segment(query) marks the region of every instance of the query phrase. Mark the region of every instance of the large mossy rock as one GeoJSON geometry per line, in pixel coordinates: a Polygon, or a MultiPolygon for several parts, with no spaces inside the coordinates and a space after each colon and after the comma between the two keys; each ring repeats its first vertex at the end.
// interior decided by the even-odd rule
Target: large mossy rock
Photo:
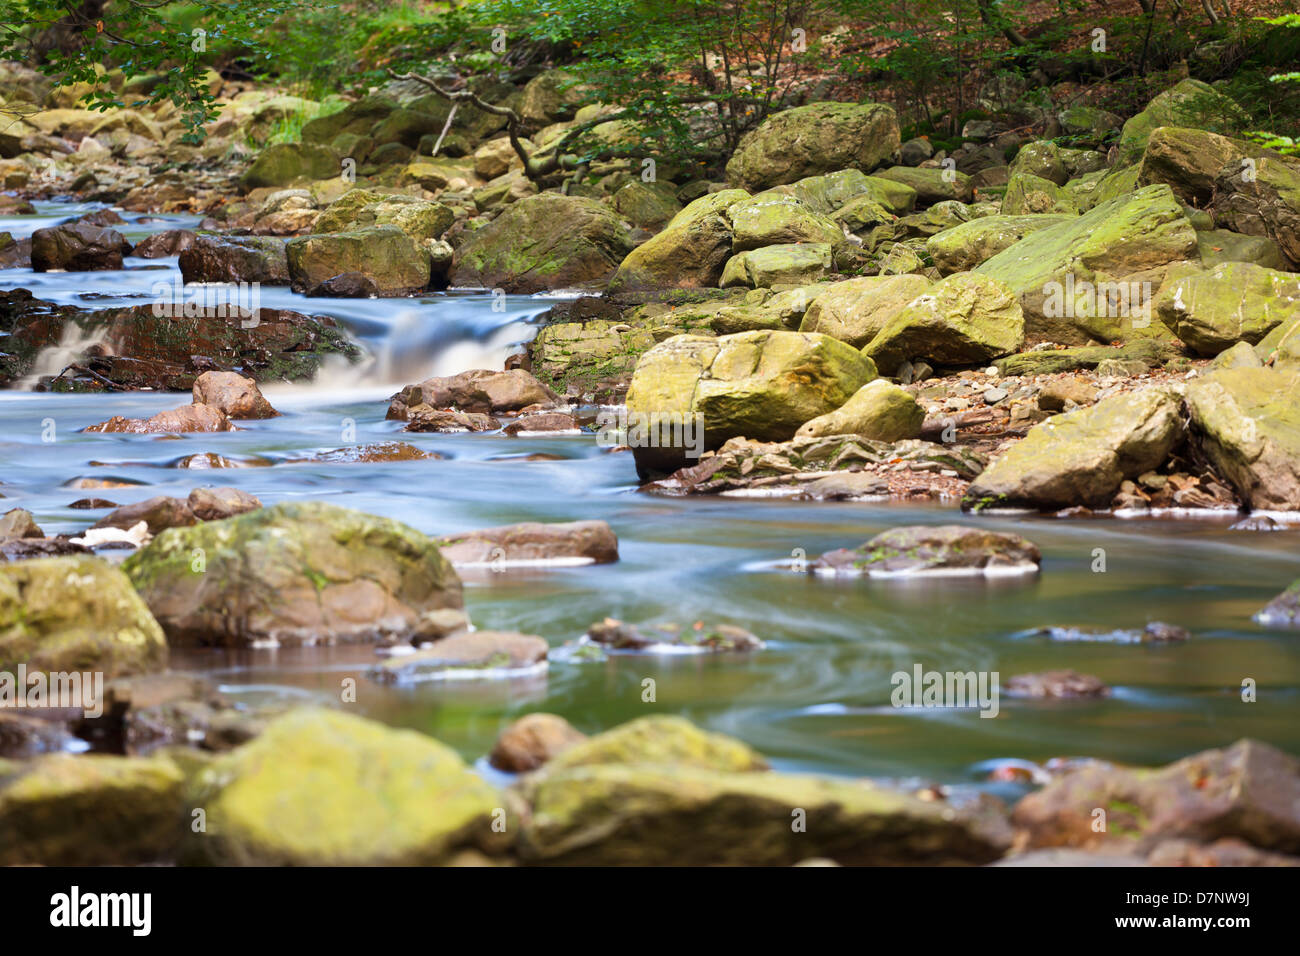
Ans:
{"type": "Polygon", "coordinates": [[[546,766],[547,773],[583,767],[617,764],[664,764],[725,772],[763,771],[769,768],[763,757],[743,742],[724,735],[705,731],[680,716],[654,715],[633,720],[582,741],[551,760],[546,766]]]}
{"type": "Polygon", "coordinates": [[[1224,839],[1240,840],[1259,848],[1293,855],[1300,854],[1300,760],[1267,744],[1245,738],[1225,748],[1198,753],[1162,768],[1152,770],[1117,767],[1091,761],[1050,781],[1044,788],[1023,798],[1016,806],[1011,820],[1030,846],[1069,846],[1110,849],[1171,839],[1211,842],[1224,839]],[[1094,824],[1098,807],[1106,812],[1106,827],[1099,831],[1094,824]]]}
{"type": "Polygon", "coordinates": [[[379,723],[337,712],[303,708],[272,721],[257,738],[213,762],[198,774],[194,802],[207,813],[207,831],[191,839],[197,857],[218,864],[272,866],[437,865],[461,848],[497,851],[514,839],[519,820],[499,814],[509,806],[495,789],[471,771],[452,749],[415,731],[391,729],[379,723]],[[494,814],[505,822],[504,833],[494,828],[494,814]]]}
{"type": "Polygon", "coordinates": [[[1282,322],[1300,320],[1300,276],[1243,262],[1225,262],[1207,271],[1168,280],[1156,300],[1156,312],[1162,322],[1180,339],[1200,355],[1215,356],[1238,342],[1257,343],[1282,322]]]}
{"type": "Polygon", "coordinates": [[[632,248],[628,227],[608,206],[591,199],[543,193],[516,201],[484,228],[478,230],[456,249],[450,274],[452,285],[503,289],[508,292],[529,293],[547,290],[598,286],[607,281],[632,248]]]}
{"type": "Polygon", "coordinates": [[[280,504],[224,520],[164,531],[122,566],[173,644],[243,647],[270,641],[294,645],[416,638],[421,632],[421,616],[427,612],[463,606],[460,580],[431,538],[400,522],[318,502],[280,504]]]}
{"type": "Polygon", "coordinates": [[[1216,194],[1212,208],[1216,224],[1242,234],[1267,237],[1275,241],[1293,269],[1300,269],[1300,162],[1275,156],[1267,156],[1254,160],[1248,171],[1232,163],[1221,171],[1216,181],[1216,194]]]}
{"type": "Polygon", "coordinates": [[[32,672],[102,672],[107,678],[164,669],[169,653],[163,631],[121,570],[93,557],[54,557],[0,564],[0,672],[14,673],[20,663],[32,672]]]}
{"type": "Polygon", "coordinates": [[[394,225],[418,242],[425,242],[439,238],[455,221],[454,212],[445,205],[401,194],[389,195],[365,189],[354,188],[330,204],[321,214],[313,226],[312,233],[327,233],[344,232],[368,226],[394,225]]]}
{"type": "Polygon", "coordinates": [[[431,264],[429,250],[396,225],[367,226],[349,231],[298,237],[287,242],[286,251],[290,277],[295,290],[310,292],[330,279],[347,274],[359,274],[372,282],[376,294],[387,296],[409,295],[427,288],[431,277],[431,264]]]}
{"type": "Polygon", "coordinates": [[[1012,176],[1004,194],[1000,209],[1001,215],[1021,217],[1031,215],[1073,216],[1079,213],[1078,205],[1066,190],[1047,179],[1023,171],[1012,176]]]}
{"type": "Polygon", "coordinates": [[[344,133],[359,136],[368,135],[373,127],[399,106],[393,99],[379,95],[372,95],[350,103],[338,112],[315,118],[303,124],[301,138],[304,143],[328,144],[344,133]]]}
{"type": "Polygon", "coordinates": [[[918,205],[927,206],[935,203],[954,200],[969,204],[973,199],[973,187],[969,176],[956,170],[927,167],[894,166],[874,173],[873,178],[885,179],[908,186],[916,192],[918,205]]]}
{"type": "Polygon", "coordinates": [[[958,273],[943,279],[895,314],[863,349],[863,354],[871,358],[882,372],[891,373],[905,361],[918,359],[949,366],[980,363],[1017,351],[1024,342],[1025,326],[1020,304],[1007,284],[975,273],[958,273]]]}
{"type": "Polygon", "coordinates": [[[1235,101],[1200,80],[1186,79],[1153,98],[1144,110],[1131,118],[1124,124],[1118,148],[1118,166],[1133,165],[1140,160],[1153,131],[1160,127],[1188,127],[1230,136],[1239,133],[1249,125],[1249,117],[1235,101]]]}
{"type": "Polygon", "coordinates": [[[1056,509],[1079,505],[1095,508],[1107,506],[1123,481],[1160,466],[1184,437],[1181,396],[1170,387],[1150,387],[1139,391],[1111,396],[1092,406],[1054,416],[1030,429],[1026,437],[994,461],[970,486],[962,506],[977,509],[1006,506],[1056,509]]]}
{"type": "Polygon", "coordinates": [[[724,288],[742,286],[754,288],[775,288],[779,286],[796,286],[815,282],[830,273],[833,262],[833,246],[828,241],[771,245],[739,253],[727,262],[719,283],[724,288]]]}
{"type": "Polygon", "coordinates": [[[877,203],[893,214],[901,215],[912,211],[916,202],[916,191],[902,183],[864,174],[861,170],[850,168],[827,174],[804,178],[790,185],[779,187],[773,191],[783,192],[796,198],[816,214],[833,215],[856,201],[865,200],[877,203]]]}
{"type": "Polygon", "coordinates": [[[880,104],[863,104],[820,102],[772,114],[743,138],[727,165],[727,181],[751,191],[791,183],[806,177],[851,168],[869,172],[891,155],[900,143],[897,116],[891,107],[880,104]]]}
{"type": "Polygon", "coordinates": [[[1264,151],[1236,140],[1200,129],[1168,126],[1152,130],[1138,166],[1137,185],[1144,186],[1160,183],[1168,183],[1178,198],[1184,203],[1201,206],[1214,195],[1216,179],[1225,166],[1236,166],[1239,171],[1245,171],[1241,160],[1264,151]]]}
{"type": "Polygon", "coordinates": [[[936,268],[945,275],[972,270],[1027,236],[1046,228],[1067,221],[1074,217],[1067,215],[1030,215],[994,215],[970,220],[938,233],[927,240],[926,247],[936,268]]]}
{"type": "Polygon", "coordinates": [[[733,228],[733,251],[740,252],[779,244],[798,243],[836,243],[845,237],[839,225],[824,216],[815,213],[793,196],[774,192],[764,193],[736,203],[728,209],[733,228]]]}
{"type": "Polygon", "coordinates": [[[662,231],[635,249],[623,260],[609,285],[610,292],[643,291],[677,287],[692,288],[716,286],[732,253],[733,231],[729,211],[732,206],[751,197],[743,190],[729,189],[699,197],[674,216],[662,231]]]}
{"type": "Polygon", "coordinates": [[[188,823],[183,794],[184,774],[169,758],[57,754],[16,765],[17,773],[7,777],[0,760],[0,865],[77,866],[106,866],[172,862],[188,823]]]}
{"type": "Polygon", "coordinates": [[[1198,248],[1202,265],[1208,269],[1229,262],[1246,262],[1269,269],[1282,270],[1286,268],[1286,261],[1277,243],[1269,237],[1244,235],[1223,229],[1197,229],[1198,248]]]}
{"type": "Polygon", "coordinates": [[[533,862],[574,865],[790,865],[807,858],[829,858],[844,864],[977,864],[993,861],[1005,851],[1010,832],[1001,816],[987,810],[954,812],[949,806],[881,788],[866,782],[769,773],[725,772],[685,766],[642,763],[589,766],[546,772],[527,790],[533,810],[522,837],[521,854],[533,862]]]}
{"type": "Polygon", "coordinates": [[[1015,292],[1024,311],[1026,335],[1065,344],[1086,344],[1093,340],[1107,343],[1134,335],[1151,335],[1150,304],[1170,264],[1197,260],[1197,233],[1167,184],[1157,184],[1097,206],[1081,216],[1036,231],[977,267],[974,272],[1001,280],[1015,292]]]}
{"type": "Polygon", "coordinates": [[[797,437],[821,437],[835,435],[858,435],[875,441],[892,442],[919,437],[925,416],[924,411],[910,393],[894,384],[878,379],[863,386],[839,409],[805,423],[797,432],[797,437]]]}
{"type": "Polygon", "coordinates": [[[341,155],[331,147],[314,143],[304,142],[275,144],[264,149],[241,179],[242,185],[248,189],[287,186],[297,182],[321,180],[339,176],[342,172],[341,155]]]}
{"type": "MultiPolygon", "coordinates": [[[[715,449],[734,436],[777,441],[791,438],[803,423],[842,406],[863,385],[877,376],[874,365],[851,346],[823,334],[779,331],[755,331],[717,337],[678,335],[650,349],[638,361],[626,399],[630,415],[679,415],[689,422],[701,415],[705,448],[715,449]]],[[[686,463],[684,447],[634,448],[638,465],[644,470],[672,471],[686,463]]]]}
{"type": "Polygon", "coordinates": [[[866,345],[900,312],[916,298],[930,291],[932,284],[928,278],[913,274],[858,277],[829,285],[809,303],[800,326],[800,331],[826,334],[858,348],[866,345]]]}
{"type": "Polygon", "coordinates": [[[242,236],[207,236],[199,235],[189,248],[182,250],[179,256],[179,267],[184,282],[254,282],[269,285],[288,285],[290,280],[285,240],[274,237],[242,236]]]}
{"type": "Polygon", "coordinates": [[[1189,383],[1186,398],[1195,440],[1219,473],[1232,484],[1244,503],[1253,509],[1300,510],[1300,404],[1295,397],[1300,386],[1300,369],[1234,368],[1220,370],[1189,383]]]}
{"type": "Polygon", "coordinates": [[[839,549],[822,555],[807,569],[813,573],[829,573],[840,575],[918,576],[935,574],[950,575],[958,574],[975,575],[1036,572],[1041,564],[1041,551],[1036,545],[1019,535],[960,525],[919,525],[896,527],[875,536],[857,548],[839,549]]]}

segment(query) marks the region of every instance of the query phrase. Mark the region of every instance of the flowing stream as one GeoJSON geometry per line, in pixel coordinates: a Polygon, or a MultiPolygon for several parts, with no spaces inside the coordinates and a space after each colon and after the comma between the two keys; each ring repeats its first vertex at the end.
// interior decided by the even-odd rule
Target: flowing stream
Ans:
{"type": "MultiPolygon", "coordinates": [[[[1082,756],[1156,764],[1249,735],[1300,752],[1300,635],[1265,631],[1250,615],[1300,574],[1299,530],[1266,534],[1229,531],[1225,519],[1062,520],[1028,515],[967,518],[951,507],[716,498],[668,499],[638,493],[631,456],[597,447],[593,437],[400,434],[401,423],[385,421],[386,401],[398,385],[476,367],[500,368],[503,358],[531,336],[546,299],[509,296],[503,310],[486,295],[454,294],[399,300],[305,299],[284,289],[262,289],[262,305],[334,315],[373,356],[359,368],[329,368],[311,386],[265,388],[282,417],[241,423],[239,432],[178,437],[84,434],[80,429],[116,414],[141,417],[188,402],[188,396],[146,392],[74,395],[0,391],[0,487],[5,507],[27,507],[47,533],[80,531],[104,513],[69,509],[76,499],[97,495],[121,504],[210,484],[235,485],[269,502],[315,498],[402,520],[431,534],[520,521],[608,520],[620,538],[621,562],[597,567],[465,572],[467,608],[477,626],[541,634],[557,647],[607,615],[634,622],[734,623],[767,640],[767,650],[746,656],[613,656],[606,662],[553,662],[546,676],[519,682],[461,682],[385,687],[362,676],[376,656],[369,647],[173,652],[173,668],[207,673],[238,699],[298,697],[337,702],[342,679],[357,677],[359,710],[389,723],[424,730],[479,761],[507,719],[538,709],[558,713],[589,733],[650,712],[680,713],[711,729],[742,737],[785,769],[957,783],[982,783],[996,761],[1082,756]],[[1041,574],[1024,578],[843,581],[772,570],[769,563],[856,544],[892,525],[975,521],[1030,537],[1045,553],[1041,574]],[[1065,667],[1097,676],[1115,689],[1109,700],[1044,702],[1003,699],[994,720],[972,711],[901,710],[890,707],[891,675],[920,663],[926,670],[1024,673],[1065,667]],[[1194,638],[1183,644],[1056,643],[1024,632],[1047,624],[1137,628],[1154,619],[1188,627],[1194,638]],[[346,464],[288,462],[303,454],[396,437],[440,453],[445,460],[346,464]],[[213,472],[175,467],[178,459],[209,451],[245,465],[213,472]],[[76,479],[105,479],[130,485],[87,491],[76,479]],[[1258,681],[1258,703],[1240,700],[1244,678],[1258,681]],[[655,680],[655,702],[642,701],[645,679],[655,680]]],[[[174,260],[129,259],[123,271],[68,274],[0,270],[0,288],[26,287],[39,297],[95,309],[149,301],[152,284],[178,278],[174,260]]],[[[0,230],[19,236],[94,207],[44,203],[37,216],[0,219],[0,230]]],[[[133,241],[152,231],[193,225],[194,218],[165,215],[119,227],[133,241]]]]}

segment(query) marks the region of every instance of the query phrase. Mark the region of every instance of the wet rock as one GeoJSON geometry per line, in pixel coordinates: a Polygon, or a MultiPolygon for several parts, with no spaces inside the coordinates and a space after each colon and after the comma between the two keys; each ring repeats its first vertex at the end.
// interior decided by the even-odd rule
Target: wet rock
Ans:
{"type": "Polygon", "coordinates": [[[907,274],[860,277],[832,284],[810,301],[800,326],[800,332],[817,332],[831,336],[858,348],[867,345],[900,312],[917,297],[929,291],[932,285],[930,279],[917,275],[907,274]]]}
{"type": "Polygon", "coordinates": [[[613,764],[627,765],[638,764],[686,767],[704,770],[741,773],[768,770],[768,764],[764,757],[741,741],[731,737],[703,730],[684,718],[666,715],[654,715],[633,720],[591,737],[550,761],[546,773],[613,764]]]}
{"type": "Polygon", "coordinates": [[[217,409],[230,419],[261,419],[275,417],[279,414],[263,396],[254,380],[232,372],[205,372],[197,377],[192,388],[192,396],[194,405],[205,405],[217,409]]]}
{"type": "Polygon", "coordinates": [[[890,156],[899,146],[899,130],[897,118],[892,108],[879,104],[861,104],[821,102],[773,113],[743,138],[727,165],[727,181],[751,190],[792,183],[803,178],[850,168],[868,172],[890,156]]]}
{"type": "Polygon", "coordinates": [[[750,197],[744,190],[732,189],[708,194],[695,199],[673,218],[663,230],[630,252],[623,260],[609,284],[609,292],[626,292],[676,287],[692,288],[716,286],[732,253],[733,230],[728,212],[731,206],[750,197]]]}
{"type": "Polygon", "coordinates": [[[491,765],[497,769],[512,773],[523,773],[535,770],[559,754],[588,738],[562,717],[546,713],[531,713],[513,722],[503,730],[497,739],[489,758],[491,765]]]}
{"type": "Polygon", "coordinates": [[[607,618],[591,625],[584,636],[584,640],[612,650],[652,651],[662,649],[716,652],[749,652],[763,649],[765,645],[756,635],[737,626],[725,624],[708,625],[699,620],[687,629],[671,623],[653,625],[644,630],[613,618],[607,618]]]}
{"type": "Polygon", "coordinates": [[[63,723],[32,716],[0,708],[0,758],[16,759],[33,757],[44,754],[61,752],[75,741],[63,723]]]}
{"type": "Polygon", "coordinates": [[[479,530],[437,539],[443,555],[455,565],[484,565],[501,566],[554,563],[610,563],[618,560],[618,543],[616,535],[606,522],[594,520],[563,523],[531,522],[479,530]]]}
{"type": "Polygon", "coordinates": [[[34,271],[43,272],[54,270],[73,271],[116,270],[123,268],[123,258],[130,250],[130,245],[122,235],[114,229],[97,226],[86,222],[74,222],[36,230],[32,235],[31,263],[34,271]]]}
{"type": "Polygon", "coordinates": [[[1169,387],[1150,387],[1139,391],[1111,396],[1095,405],[1058,415],[1030,429],[1025,438],[998,458],[971,485],[962,507],[975,510],[995,506],[1018,506],[1055,509],[1082,504],[1093,509],[1108,504],[1122,482],[1162,465],[1184,436],[1180,395],[1169,387]]]}
{"type": "Polygon", "coordinates": [[[815,479],[803,486],[802,495],[810,500],[850,500],[864,498],[888,497],[891,491],[888,480],[881,476],[866,472],[844,472],[815,479]]]}
{"type": "Polygon", "coordinates": [[[522,416],[509,424],[503,429],[504,434],[512,436],[548,433],[578,433],[580,430],[576,419],[569,414],[556,412],[543,412],[522,416]]]}
{"type": "Polygon", "coordinates": [[[281,239],[273,237],[198,236],[190,246],[180,252],[179,266],[184,282],[255,282],[271,285],[287,285],[290,280],[285,242],[281,239]]]}
{"type": "Polygon", "coordinates": [[[592,199],[544,193],[516,201],[488,225],[476,231],[456,249],[450,272],[451,285],[504,289],[508,292],[530,293],[545,290],[589,287],[606,283],[633,246],[627,228],[609,207],[592,199]]]}
{"type": "Polygon", "coordinates": [[[530,373],[521,369],[498,371],[476,369],[445,377],[435,377],[405,388],[392,399],[386,418],[409,421],[409,409],[421,405],[439,409],[453,408],[461,411],[496,414],[518,412],[531,405],[554,405],[560,402],[559,396],[530,373]]]}
{"type": "Polygon", "coordinates": [[[147,419],[134,419],[115,416],[104,422],[89,426],[83,430],[89,433],[114,433],[161,434],[232,431],[236,429],[223,412],[209,405],[194,404],[176,409],[161,412],[147,419]]]}
{"type": "Polygon", "coordinates": [[[1213,356],[1242,341],[1254,345],[1281,323],[1300,321],[1300,277],[1245,262],[1224,262],[1205,272],[1172,279],[1165,284],[1155,302],[1156,314],[1168,328],[1199,355],[1213,356]]]}
{"type": "Polygon", "coordinates": [[[426,249],[395,225],[361,227],[352,231],[324,234],[316,233],[291,239],[285,245],[289,274],[294,288],[299,291],[314,289],[333,277],[358,272],[372,280],[379,296],[401,296],[418,292],[428,287],[431,275],[430,260],[426,249]]]}
{"type": "Polygon", "coordinates": [[[132,528],[142,521],[146,523],[149,533],[155,535],[168,528],[190,526],[198,520],[188,503],[182,499],[166,496],[157,496],[141,502],[122,506],[98,521],[92,528],[116,528],[126,530],[132,528]]]}
{"type": "Polygon", "coordinates": [[[1112,690],[1098,678],[1071,670],[1055,670],[1038,673],[1015,675],[1008,679],[1004,688],[1006,695],[1013,697],[1042,698],[1095,698],[1109,696],[1112,690]]]}
{"type": "Polygon", "coordinates": [[[365,444],[316,453],[291,460],[327,463],[362,463],[431,460],[436,460],[444,457],[437,453],[420,448],[406,442],[396,441],[390,441],[365,444]]]}
{"type": "Polygon", "coordinates": [[[1204,751],[1152,772],[1088,766],[1062,776],[1019,801],[1011,818],[1033,846],[1149,845],[1169,838],[1209,842],[1223,838],[1237,838],[1260,849],[1293,854],[1300,850],[1300,762],[1270,745],[1246,739],[1224,749],[1204,751]],[[1096,807],[1106,811],[1106,830],[1099,833],[1092,826],[1096,807]]]}
{"type": "Polygon", "coordinates": [[[897,527],[874,537],[857,549],[841,549],[824,554],[809,566],[813,572],[841,575],[871,575],[894,576],[939,573],[990,574],[1035,572],[1042,560],[1038,547],[1021,536],[956,525],[897,527]]]}
{"type": "Polygon", "coordinates": [[[60,754],[41,757],[20,766],[17,773],[0,781],[0,865],[86,866],[129,865],[172,860],[184,830],[183,773],[170,759],[60,754]]]}
{"type": "MultiPolygon", "coordinates": [[[[638,362],[627,397],[628,414],[648,416],[677,414],[687,423],[702,415],[705,448],[718,448],[731,436],[779,440],[791,438],[803,423],[842,406],[864,384],[876,377],[874,365],[845,343],[817,333],[772,332],[760,331],[711,338],[691,335],[675,336],[649,350],[638,362]]],[[[685,462],[686,447],[635,448],[638,468],[672,470],[685,462]]]]}
{"type": "Polygon", "coordinates": [[[1024,319],[1020,305],[1010,288],[1001,282],[973,273],[960,273],[942,280],[895,314],[863,349],[863,354],[871,358],[883,373],[893,372],[904,361],[919,359],[946,365],[966,365],[982,363],[1017,350],[1024,342],[1024,319]]]}
{"type": "Polygon", "coordinates": [[[443,433],[497,431],[502,426],[498,420],[487,414],[435,409],[428,405],[421,404],[407,409],[407,426],[402,430],[410,432],[434,432],[443,433]]]}
{"type": "Polygon", "coordinates": [[[310,297],[370,298],[379,296],[381,292],[375,280],[359,272],[349,272],[333,276],[306,290],[304,294],[310,297]]]}
{"type": "Polygon", "coordinates": [[[1107,630],[1099,628],[1067,627],[1048,627],[1035,630],[1030,634],[1042,636],[1057,642],[1111,643],[1130,644],[1154,644],[1181,643],[1190,639],[1191,633],[1184,628],[1158,621],[1149,623],[1140,629],[1119,629],[1107,630]]]}
{"type": "Polygon", "coordinates": [[[196,233],[183,229],[175,229],[156,233],[141,240],[131,251],[132,256],[151,259],[177,256],[191,247],[197,239],[196,233]]]}
{"type": "Polygon", "coordinates": [[[529,671],[545,667],[549,646],[543,637],[518,633],[481,630],[456,633],[436,641],[429,646],[414,653],[388,659],[368,670],[368,676],[381,683],[401,684],[435,680],[451,675],[459,679],[465,677],[467,672],[480,672],[484,678],[510,676],[510,672],[529,671]]]}
{"type": "Polygon", "coordinates": [[[811,420],[800,427],[796,433],[796,437],[818,437],[854,434],[876,441],[891,442],[919,437],[925,414],[912,395],[900,387],[881,380],[876,380],[863,386],[839,409],[811,420]]]}
{"type": "Polygon", "coordinates": [[[82,498],[69,504],[68,507],[72,509],[83,510],[109,509],[118,507],[117,503],[105,499],[97,498],[82,498]]]}
{"type": "Polygon", "coordinates": [[[1299,378],[1295,373],[1264,368],[1238,368],[1217,371],[1190,382],[1186,397],[1194,438],[1220,475],[1227,479],[1245,504],[1253,509],[1300,510],[1300,408],[1289,397],[1299,378]]]}
{"type": "Polygon", "coordinates": [[[1243,531],[1266,532],[1286,530],[1286,527],[1267,515],[1254,515],[1242,519],[1230,526],[1229,530],[1243,531]]]}
{"type": "Polygon", "coordinates": [[[0,518],[0,541],[7,541],[15,539],[22,539],[41,538],[45,537],[44,533],[36,523],[31,513],[22,508],[14,508],[4,513],[0,518]]]}
{"type": "Polygon", "coordinates": [[[90,554],[89,548],[73,543],[72,539],[66,536],[10,539],[0,541],[0,561],[22,561],[39,558],[90,554]]]}
{"type": "Polygon", "coordinates": [[[427,736],[408,730],[392,730],[378,723],[342,713],[306,709],[294,711],[272,722],[258,738],[218,759],[198,774],[196,804],[206,808],[209,832],[192,840],[191,850],[206,862],[243,865],[430,865],[444,862],[457,848],[472,847],[496,854],[513,838],[517,821],[500,834],[492,826],[493,812],[504,804],[500,795],[467,768],[456,752],[427,736]]]}
{"type": "Polygon", "coordinates": [[[308,502],[274,505],[220,521],[164,531],[122,566],[174,644],[245,647],[261,641],[295,645],[359,642],[412,637],[422,612],[463,606],[460,581],[431,538],[397,522],[322,503],[308,502]],[[203,573],[192,570],[202,558],[203,573]]]}
{"type": "MultiPolygon", "coordinates": [[[[862,782],[770,773],[734,773],[673,764],[608,764],[557,771],[553,762],[526,787],[534,811],[522,834],[521,852],[525,859],[555,864],[792,865],[813,855],[846,864],[987,863],[999,857],[1010,840],[1004,820],[992,812],[970,813],[862,782]],[[806,833],[792,829],[791,820],[802,815],[809,821],[806,833]]],[[[586,745],[580,745],[557,759],[563,760],[586,745]]]]}
{"type": "Polygon", "coordinates": [[[258,498],[237,488],[228,487],[196,488],[189,493],[187,502],[188,506],[196,518],[201,521],[221,520],[261,508],[262,504],[258,498]]]}
{"type": "Polygon", "coordinates": [[[124,574],[112,565],[91,557],[54,557],[0,564],[0,671],[14,672],[20,663],[35,671],[102,671],[106,677],[163,669],[167,661],[167,645],[159,626],[124,574]]]}

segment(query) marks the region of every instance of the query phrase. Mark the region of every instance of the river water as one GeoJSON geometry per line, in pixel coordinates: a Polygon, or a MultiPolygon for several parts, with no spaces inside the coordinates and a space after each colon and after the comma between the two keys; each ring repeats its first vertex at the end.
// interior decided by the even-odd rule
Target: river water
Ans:
{"type": "MultiPolygon", "coordinates": [[[[486,295],[456,294],[397,300],[308,300],[282,289],[262,289],[262,305],[335,315],[373,357],[358,369],[328,369],[315,385],[264,389],[282,417],[240,423],[240,432],[172,437],[84,434],[79,429],[117,414],[141,417],[188,402],[188,396],[143,392],[85,395],[0,391],[0,487],[5,507],[27,507],[47,533],[80,531],[103,513],[69,509],[77,498],[100,495],[121,504],[208,484],[235,485],[266,502],[314,498],[402,520],[430,534],[522,521],[608,520],[620,538],[621,561],[607,566],[465,572],[467,608],[477,626],[540,634],[557,647],[607,615],[634,622],[733,623],[768,641],[767,650],[745,656],[615,656],[604,662],[553,662],[546,676],[520,681],[379,685],[363,677],[375,654],[367,647],[173,652],[173,668],[207,673],[238,699],[339,699],[342,680],[357,677],[359,710],[380,720],[430,733],[479,762],[506,721],[535,709],[559,713],[588,733],[652,712],[675,713],[750,742],[783,769],[981,785],[998,762],[1081,756],[1156,764],[1249,735],[1300,752],[1300,635],[1262,630],[1250,615],[1300,574],[1299,531],[1247,534],[1218,519],[1065,520],[1026,515],[967,518],[949,506],[881,503],[810,503],[734,498],[669,499],[638,493],[631,455],[600,449],[592,437],[400,434],[401,423],[383,420],[396,385],[476,367],[494,368],[534,331],[530,322],[550,305],[544,298],[508,297],[503,310],[486,295]],[[844,581],[771,569],[773,562],[856,544],[893,525],[973,521],[1030,537],[1045,553],[1040,575],[1022,578],[844,581]],[[1002,701],[996,719],[973,710],[898,710],[890,706],[891,675],[918,665],[937,671],[996,671],[1002,676],[1064,667],[1095,675],[1115,689],[1112,698],[1093,701],[1002,701]],[[1098,642],[1059,643],[1025,632],[1050,624],[1132,629],[1155,619],[1191,629],[1190,642],[1160,646],[1098,642]],[[437,452],[444,460],[357,464],[288,463],[302,454],[397,438],[437,452]],[[174,467],[177,459],[210,451],[247,465],[213,472],[174,467]],[[131,484],[88,491],[72,484],[87,477],[131,484]],[[1258,682],[1258,701],[1241,701],[1245,678],[1258,682]],[[654,680],[655,701],[644,701],[646,679],[654,680]]],[[[153,283],[177,277],[175,260],[130,260],[121,272],[35,275],[29,270],[0,271],[0,288],[27,287],[38,297],[95,308],[146,301],[153,283]]],[[[19,235],[91,208],[41,203],[39,216],[0,219],[0,230],[19,235]]],[[[130,239],[194,221],[169,215],[123,228],[130,239]]]]}

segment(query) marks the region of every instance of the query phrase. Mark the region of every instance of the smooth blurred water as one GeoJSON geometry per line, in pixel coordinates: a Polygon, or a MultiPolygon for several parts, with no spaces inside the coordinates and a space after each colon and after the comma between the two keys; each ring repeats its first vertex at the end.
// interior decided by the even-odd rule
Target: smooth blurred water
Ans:
{"type": "MultiPolygon", "coordinates": [[[[631,456],[598,448],[593,438],[407,434],[383,418],[391,388],[375,378],[335,376],[315,386],[266,389],[281,418],[240,423],[240,432],[172,437],[83,434],[79,429],[115,414],[144,416],[188,402],[188,396],[136,393],[80,396],[0,392],[0,489],[7,507],[27,507],[49,533],[81,530],[103,513],[68,509],[75,499],[94,495],[125,503],[208,484],[235,485],[270,503],[310,497],[393,517],[433,534],[517,521],[607,519],[621,538],[618,564],[547,570],[465,572],[468,609],[477,626],[537,633],[558,646],[608,615],[633,622],[736,623],[770,642],[767,650],[746,656],[613,657],[604,663],[553,663],[547,677],[521,682],[381,686],[362,676],[376,656],[365,646],[246,652],[176,652],[172,666],[205,671],[244,699],[292,694],[337,703],[343,678],[358,677],[358,709],[377,718],[433,734],[476,760],[510,718],[536,709],[559,713],[589,733],[648,713],[677,713],[748,741],[783,767],[847,774],[960,782],[983,780],[990,760],[1084,755],[1134,763],[1159,763],[1250,735],[1300,753],[1300,633],[1269,632],[1252,623],[1251,614],[1300,574],[1300,532],[1229,532],[1230,519],[1065,520],[1030,516],[966,517],[950,507],[880,503],[808,503],[732,498],[668,499],[638,493],[631,456]],[[857,544],[892,525],[971,522],[1025,534],[1045,552],[1041,574],[1025,579],[837,580],[764,569],[775,561],[857,544]],[[1003,676],[1066,667],[1096,675],[1116,689],[1110,700],[1038,702],[1003,699],[997,719],[980,718],[975,711],[909,711],[890,708],[891,674],[917,664],[938,671],[996,670],[1003,676]],[[1191,642],[1164,646],[1052,642],[1022,632],[1043,625],[1138,627],[1154,619],[1192,629],[1191,642]],[[302,453],[397,438],[446,455],[445,460],[368,464],[286,463],[302,453]],[[170,465],[198,451],[269,465],[199,472],[170,465]],[[131,487],[91,490],[66,487],[77,477],[133,482],[131,487]],[[1240,701],[1244,678],[1259,682],[1257,703],[1240,701]],[[641,700],[646,678],[656,681],[655,703],[641,700]],[[1093,571],[1098,548],[1104,549],[1106,571],[1093,571]],[[560,457],[552,461],[522,461],[533,452],[560,457]]],[[[472,367],[507,337],[525,337],[546,301],[513,298],[504,314],[483,296],[430,297],[426,300],[309,300],[281,291],[302,310],[329,309],[378,355],[392,342],[405,380],[472,367]]],[[[23,285],[49,299],[87,291],[126,295],[141,279],[128,272],[0,279],[0,286],[23,285]]]]}

